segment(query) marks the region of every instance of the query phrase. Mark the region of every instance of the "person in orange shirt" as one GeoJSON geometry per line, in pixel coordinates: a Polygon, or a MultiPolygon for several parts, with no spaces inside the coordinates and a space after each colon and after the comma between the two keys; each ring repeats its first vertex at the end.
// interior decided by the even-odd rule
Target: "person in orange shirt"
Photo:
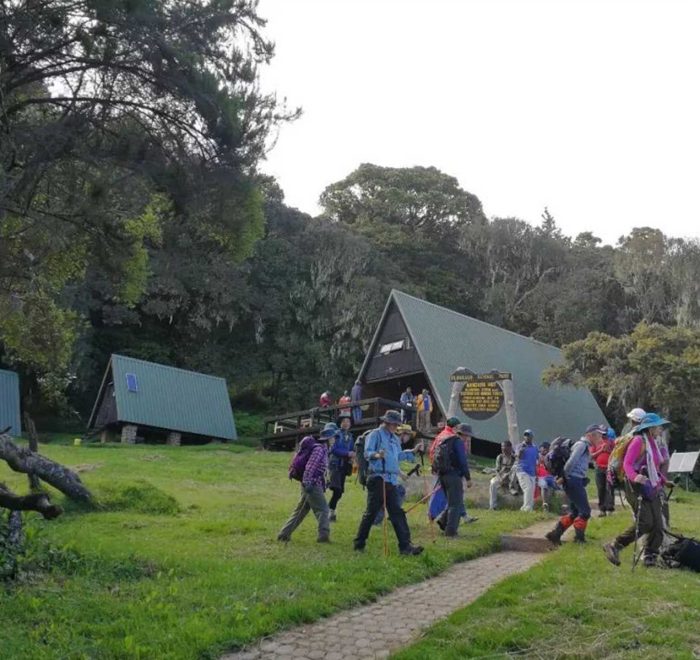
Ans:
{"type": "Polygon", "coordinates": [[[415,400],[415,405],[417,412],[417,426],[419,431],[428,432],[432,429],[431,414],[434,408],[432,397],[427,389],[423,389],[421,394],[418,395],[415,400]]]}

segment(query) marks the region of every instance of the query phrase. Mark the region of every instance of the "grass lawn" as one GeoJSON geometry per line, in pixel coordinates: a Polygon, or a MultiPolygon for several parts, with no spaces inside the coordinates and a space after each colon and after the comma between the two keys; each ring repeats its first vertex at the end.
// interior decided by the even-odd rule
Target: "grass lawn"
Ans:
{"type": "MultiPolygon", "coordinates": [[[[617,569],[607,562],[601,549],[602,542],[611,538],[629,524],[629,513],[618,509],[614,517],[591,522],[588,545],[582,547],[569,543],[526,573],[507,579],[470,605],[429,630],[422,641],[394,656],[400,660],[479,657],[600,658],[700,658],[700,575],[686,570],[646,569],[640,566],[632,574],[631,567],[632,548],[622,552],[623,565],[617,569]]],[[[672,526],[688,535],[700,536],[700,495],[680,493],[680,503],[671,503],[672,526]]]]}
{"type": "MultiPolygon", "coordinates": [[[[66,515],[48,523],[29,513],[30,550],[22,580],[5,585],[0,596],[0,615],[6,624],[0,630],[0,658],[206,658],[294,624],[303,623],[370,599],[398,585],[418,581],[443,570],[447,565],[497,549],[501,532],[527,525],[542,516],[508,512],[479,511],[480,521],[466,528],[466,538],[456,542],[432,541],[422,507],[409,515],[415,542],[426,545],[426,552],[418,558],[399,557],[391,531],[391,558],[382,558],[381,530],[373,530],[365,555],[352,552],[351,544],[364,504],[364,491],[351,482],[339,510],[330,545],[317,545],[314,519],[305,521],[287,547],[275,542],[276,533],[298,499],[298,485],[285,477],[290,454],[255,451],[249,448],[215,444],[196,447],[89,445],[78,447],[55,443],[40,446],[43,454],[70,466],[83,466],[82,478],[105,506],[101,511],[79,511],[68,502],[66,515]]],[[[11,472],[2,462],[0,480],[25,493],[27,477],[11,472]]]]}

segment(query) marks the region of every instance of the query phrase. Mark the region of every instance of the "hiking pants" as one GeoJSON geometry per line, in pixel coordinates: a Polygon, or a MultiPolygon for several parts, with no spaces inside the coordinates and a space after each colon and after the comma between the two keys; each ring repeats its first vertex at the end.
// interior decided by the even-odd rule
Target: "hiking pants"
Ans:
{"type": "Polygon", "coordinates": [[[430,431],[432,425],[431,422],[431,415],[430,411],[420,410],[417,413],[417,424],[418,430],[425,431],[430,431]]]}
{"type": "MultiPolygon", "coordinates": [[[[627,498],[639,522],[638,527],[638,539],[647,534],[645,549],[645,554],[652,555],[657,555],[663,539],[662,503],[659,496],[655,496],[650,500],[642,498],[641,505],[637,499],[640,491],[626,482],[625,487],[627,498]]],[[[633,543],[637,534],[637,525],[636,520],[632,525],[615,539],[615,543],[618,547],[623,548],[633,543]]]]}
{"type": "Polygon", "coordinates": [[[610,512],[614,511],[614,495],[611,484],[607,481],[607,469],[602,469],[596,466],[596,472],[595,477],[598,496],[598,504],[600,512],[610,512]]]}
{"type": "Polygon", "coordinates": [[[354,406],[352,409],[352,414],[353,422],[357,424],[358,423],[362,420],[362,411],[360,407],[361,406],[354,406]]]}
{"type": "Polygon", "coordinates": [[[328,536],[330,532],[329,508],[325,498],[323,490],[319,486],[315,486],[311,493],[306,493],[302,485],[300,499],[292,514],[279,533],[279,537],[285,538],[289,539],[294,531],[302,522],[311,509],[315,515],[318,522],[318,532],[319,536],[328,536]]]}
{"type": "Polygon", "coordinates": [[[464,493],[463,480],[460,474],[453,473],[440,476],[440,483],[446,495],[448,503],[445,511],[441,514],[440,518],[445,521],[445,536],[456,536],[461,516],[464,509],[464,493]]]}
{"type": "Polygon", "coordinates": [[[534,493],[536,480],[535,477],[524,472],[518,471],[517,476],[518,482],[523,492],[523,506],[521,507],[521,511],[533,511],[534,507],[534,493]]]}
{"type": "Polygon", "coordinates": [[[398,541],[399,550],[407,549],[410,545],[410,532],[405,512],[401,509],[398,487],[386,482],[380,477],[374,476],[367,479],[367,506],[360,523],[356,538],[354,540],[354,548],[359,549],[364,548],[371,528],[379,511],[383,509],[384,503],[384,486],[386,489],[386,498],[387,512],[398,541]]]}
{"type": "Polygon", "coordinates": [[[591,515],[591,510],[586,490],[588,479],[579,477],[570,477],[565,480],[564,489],[569,501],[569,510],[570,514],[574,519],[579,518],[587,521],[591,515]]]}
{"type": "Polygon", "coordinates": [[[344,492],[346,477],[346,462],[339,462],[339,463],[330,468],[330,481],[329,488],[333,493],[329,504],[329,508],[334,511],[344,492]]]}

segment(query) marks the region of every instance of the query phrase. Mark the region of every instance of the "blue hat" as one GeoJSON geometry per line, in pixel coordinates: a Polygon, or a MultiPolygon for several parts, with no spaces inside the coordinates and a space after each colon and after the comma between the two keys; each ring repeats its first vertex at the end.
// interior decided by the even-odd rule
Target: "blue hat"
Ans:
{"type": "Polygon", "coordinates": [[[523,432],[523,436],[535,437],[534,436],[534,434],[532,430],[531,429],[527,429],[523,432]]]}
{"type": "Polygon", "coordinates": [[[608,427],[606,433],[607,438],[611,440],[613,440],[617,438],[615,430],[611,427],[608,427]]]}
{"type": "Polygon", "coordinates": [[[652,427],[670,425],[671,422],[662,417],[655,413],[647,413],[644,417],[641,422],[634,430],[637,432],[645,430],[652,427]]]}
{"type": "Polygon", "coordinates": [[[330,422],[325,425],[323,429],[319,435],[320,439],[329,439],[333,437],[338,433],[338,427],[334,422],[330,422]]]}
{"type": "Polygon", "coordinates": [[[379,418],[382,421],[389,424],[397,424],[397,425],[402,423],[401,416],[400,412],[393,410],[387,410],[383,416],[379,418]]]}

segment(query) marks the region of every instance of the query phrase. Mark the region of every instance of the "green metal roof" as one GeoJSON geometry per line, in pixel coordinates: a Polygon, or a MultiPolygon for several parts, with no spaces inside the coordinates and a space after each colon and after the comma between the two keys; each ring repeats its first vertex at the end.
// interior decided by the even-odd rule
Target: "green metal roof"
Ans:
{"type": "MultiPolygon", "coordinates": [[[[114,383],[118,421],[235,441],[237,435],[225,379],[114,354],[111,359],[110,365],[114,383]]],[[[100,393],[91,420],[91,424],[101,398],[100,393]]],[[[107,377],[101,388],[104,389],[107,377]]]]}
{"type": "MultiPolygon", "coordinates": [[[[578,438],[589,424],[603,422],[606,418],[589,390],[558,386],[548,387],[542,383],[541,376],[544,369],[562,361],[562,352],[557,348],[394,290],[390,297],[398,307],[421,359],[433,391],[443,412],[448,410],[451,390],[450,376],[457,367],[465,367],[479,374],[494,370],[512,372],[518,423],[521,430],[531,428],[535,434],[536,442],[550,440],[559,435],[578,438]]],[[[462,415],[473,426],[476,437],[498,442],[508,438],[505,411],[503,407],[494,417],[484,421],[470,420],[462,415]]]]}
{"type": "Polygon", "coordinates": [[[20,401],[19,380],[17,373],[10,371],[0,370],[0,430],[11,427],[9,433],[13,436],[20,436],[22,431],[21,426],[20,401]]]}

